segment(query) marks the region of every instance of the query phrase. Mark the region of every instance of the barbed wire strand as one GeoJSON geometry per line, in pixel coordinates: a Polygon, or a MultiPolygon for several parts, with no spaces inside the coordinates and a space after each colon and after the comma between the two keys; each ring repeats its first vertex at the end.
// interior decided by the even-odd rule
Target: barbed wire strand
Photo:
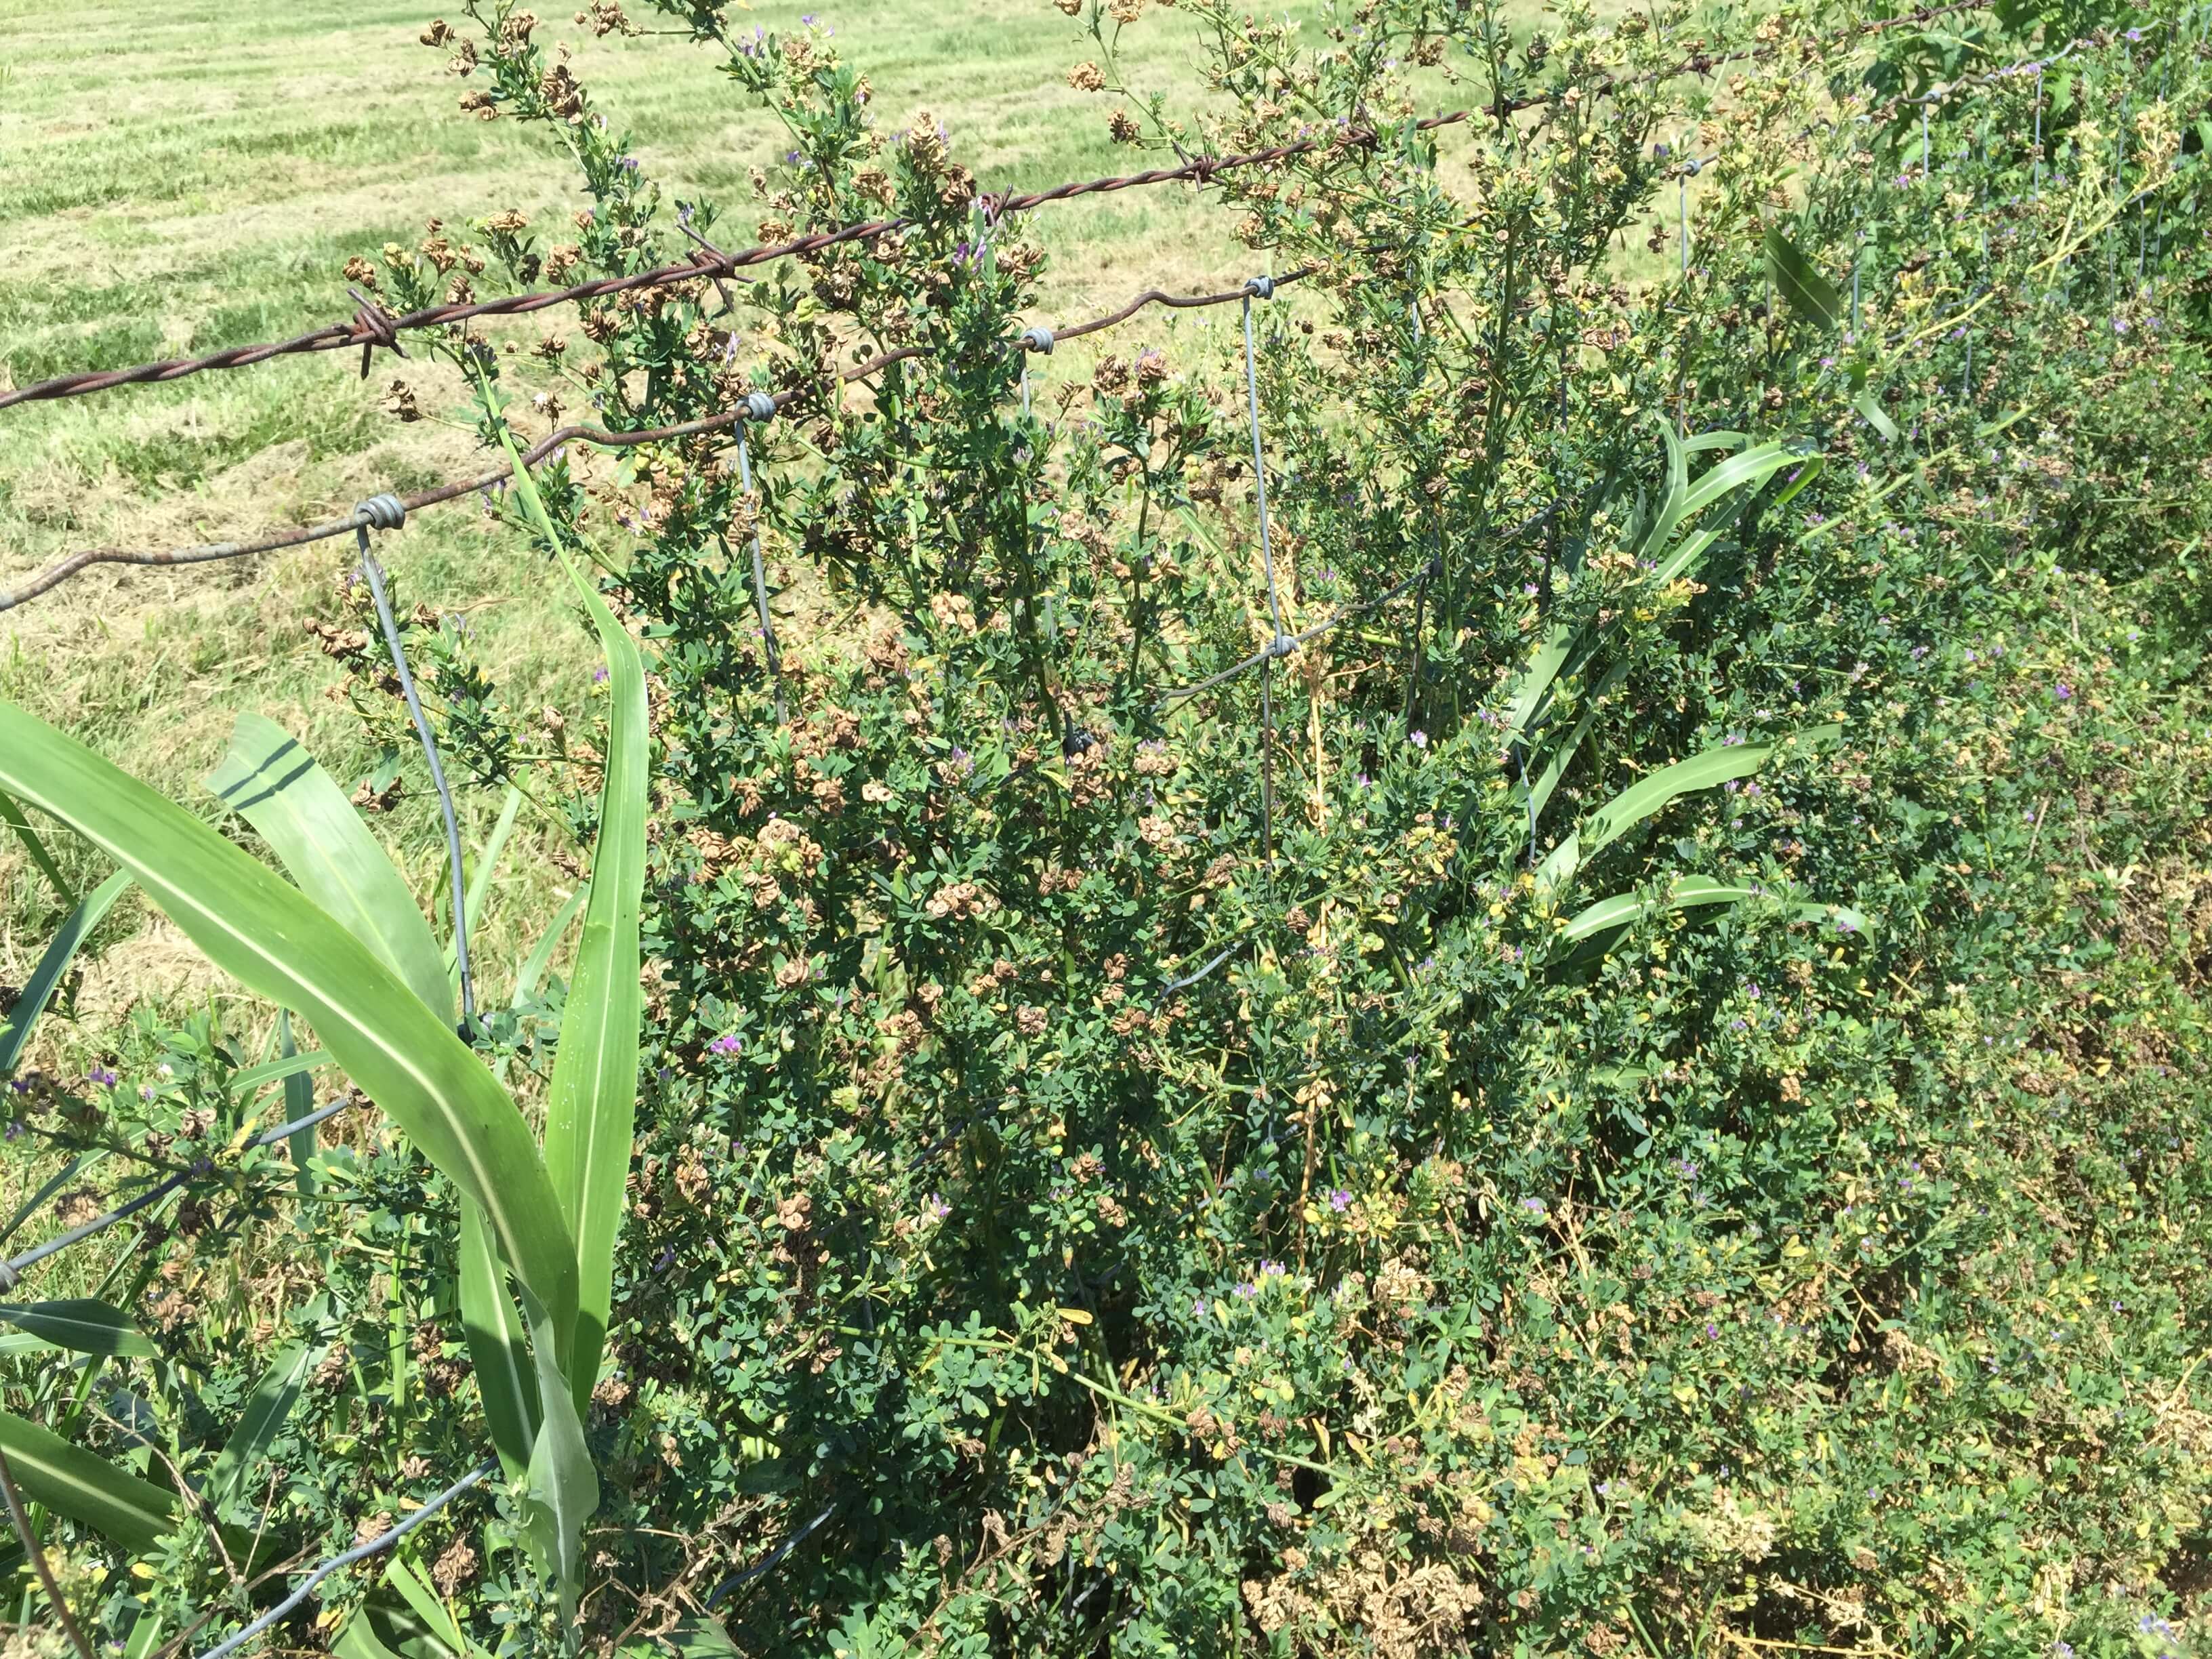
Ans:
{"type": "MultiPolygon", "coordinates": [[[[229,348],[196,357],[161,360],[114,370],[85,371],[52,378],[0,393],[0,408],[84,395],[127,386],[166,383],[208,371],[245,368],[282,356],[361,348],[364,378],[377,348],[400,352],[399,334],[491,317],[511,317],[644,289],[730,278],[741,269],[880,239],[914,227],[915,221],[902,216],[864,222],[775,243],[723,253],[702,242],[708,257],[550,290],[429,307],[396,316],[356,288],[355,316],[283,340],[229,348]]],[[[1372,146],[1379,137],[1374,129],[1348,125],[1250,153],[1193,158],[1178,166],[1060,185],[1031,192],[982,192],[979,198],[988,213],[997,217],[1093,195],[1174,183],[1208,184],[1220,173],[1267,166],[1323,149],[1372,146]]],[[[1727,54],[1695,53],[1671,67],[1601,82],[1596,95],[1608,95],[1626,86],[1708,74],[1723,64],[1775,57],[1784,48],[1778,43],[1727,54]]],[[[1835,45],[1962,12],[1987,9],[1988,0],[1956,0],[1817,37],[1820,45],[1835,45]]],[[[1414,131],[1436,131],[1484,116],[1504,116],[1554,104],[1559,94],[1497,99],[1489,106],[1422,117],[1410,125],[1414,131]]]]}
{"type": "Polygon", "coordinates": [[[457,1498],[485,1480],[499,1468],[496,1460],[489,1458],[379,1536],[319,1565],[284,1599],[240,1632],[198,1656],[198,1659],[223,1659],[293,1613],[326,1578],[344,1569],[389,1549],[457,1498]]]}
{"type": "MultiPolygon", "coordinates": [[[[182,567],[276,551],[354,532],[377,521],[360,507],[342,519],[246,543],[212,544],[176,550],[147,553],[111,549],[88,550],[66,557],[0,594],[0,613],[44,595],[86,568],[102,564],[155,568],[182,567]]],[[[769,393],[755,393],[731,410],[682,422],[629,432],[609,432],[594,425],[574,424],[556,429],[520,454],[522,466],[534,469],[574,442],[611,449],[665,442],[732,428],[757,416],[753,397],[763,397],[779,414],[819,389],[812,385],[769,393]]],[[[1242,288],[1215,294],[1182,296],[1149,289],[1111,313],[1056,331],[1032,329],[1023,337],[1081,337],[1127,320],[1152,305],[1183,311],[1237,303],[1246,297],[1242,288]]],[[[514,467],[503,466],[474,477],[449,483],[396,498],[408,514],[494,489],[513,478],[514,467]]],[[[847,384],[866,379],[896,363],[926,356],[923,348],[904,347],[884,352],[839,373],[837,383],[847,384]]],[[[1278,288],[1314,274],[1312,266],[1274,277],[1278,288]]],[[[1029,344],[1024,349],[1049,351],[1050,347],[1029,344]]]]}
{"type": "MultiPolygon", "coordinates": [[[[381,568],[371,548],[368,523],[356,524],[361,570],[367,582],[404,698],[419,740],[441,810],[447,847],[455,951],[461,1012],[460,1037],[471,1042],[477,1019],[469,950],[464,857],[455,808],[441,764],[434,733],[423,710],[381,568]]],[[[358,504],[355,514],[388,532],[404,527],[406,509],[396,496],[383,493],[358,504]]]]}
{"type": "MultiPolygon", "coordinates": [[[[173,1175],[123,1204],[0,1264],[0,1293],[15,1290],[24,1270],[145,1209],[194,1179],[212,1172],[210,1167],[198,1166],[173,1175]]],[[[246,1143],[250,1148],[264,1148],[295,1133],[310,1129],[355,1104],[351,1100],[342,1100],[293,1121],[276,1127],[246,1143]]]]}

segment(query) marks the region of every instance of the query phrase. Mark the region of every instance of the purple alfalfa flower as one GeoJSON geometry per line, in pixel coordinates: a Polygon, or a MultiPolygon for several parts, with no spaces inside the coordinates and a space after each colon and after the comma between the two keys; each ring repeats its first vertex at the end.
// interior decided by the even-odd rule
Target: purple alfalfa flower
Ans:
{"type": "Polygon", "coordinates": [[[1836,919],[1837,928],[1839,933],[1850,933],[1857,932],[1857,922],[1849,915],[1840,915],[1836,919]]]}
{"type": "Polygon", "coordinates": [[[1425,731],[1416,729],[1410,733],[1409,740],[1416,748],[1425,750],[1428,745],[1429,740],[1425,731]]]}
{"type": "Polygon", "coordinates": [[[942,1221],[951,1213],[951,1206],[937,1194],[932,1194],[927,1208],[933,1218],[942,1221]]]}
{"type": "Polygon", "coordinates": [[[103,1067],[96,1067],[86,1073],[87,1079],[96,1085],[113,1089],[119,1080],[115,1072],[103,1067]]]}
{"type": "Polygon", "coordinates": [[[1542,1215],[1547,1212],[1545,1201],[1540,1198],[1530,1197],[1522,1200],[1522,1208],[1532,1215],[1542,1215]]]}
{"type": "Polygon", "coordinates": [[[1280,1277],[1285,1274],[1286,1269],[1280,1262],[1263,1258],[1259,1267],[1259,1275],[1261,1279],[1280,1277]]]}
{"type": "Polygon", "coordinates": [[[1241,1300],[1250,1300],[1257,1297],[1258,1291],[1256,1285],[1247,1283],[1237,1285],[1233,1293],[1241,1300]]]}
{"type": "Polygon", "coordinates": [[[2053,689],[2053,695],[2056,699],[2063,701],[2070,699],[2073,694],[2071,686],[2063,681],[2056,684],[2053,689]]]}
{"type": "Polygon", "coordinates": [[[607,684],[609,678],[609,670],[603,665],[594,668],[592,675],[592,684],[607,684]]]}
{"type": "Polygon", "coordinates": [[[1352,1194],[1346,1189],[1334,1189],[1328,1194],[1328,1200],[1332,1210],[1339,1213],[1347,1212],[1352,1203],[1352,1194]]]}
{"type": "Polygon", "coordinates": [[[674,1262],[676,1256],[676,1249],[672,1244],[665,1248],[655,1261],[652,1269],[653,1273],[657,1276],[665,1272],[674,1262]]]}
{"type": "Polygon", "coordinates": [[[1205,1317],[1207,1310],[1207,1304],[1203,1297],[1194,1297],[1192,1310],[1194,1316],[1200,1318],[1205,1317]]]}
{"type": "Polygon", "coordinates": [[[11,1120],[5,1127],[4,1132],[0,1132],[0,1138],[12,1143],[25,1132],[25,1125],[19,1120],[11,1120]]]}
{"type": "Polygon", "coordinates": [[[708,1046],[709,1052],[721,1056],[732,1056],[740,1053],[744,1046],[744,1039],[737,1033],[726,1033],[713,1039],[708,1046]]]}

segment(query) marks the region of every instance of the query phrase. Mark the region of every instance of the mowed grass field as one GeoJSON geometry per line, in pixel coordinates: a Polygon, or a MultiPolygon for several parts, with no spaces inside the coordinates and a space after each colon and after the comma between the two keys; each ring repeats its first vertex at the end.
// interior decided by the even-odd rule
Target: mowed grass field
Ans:
{"type": "MultiPolygon", "coordinates": [[[[572,211],[581,193],[541,133],[462,115],[443,53],[419,45],[428,5],[299,0],[127,0],[95,9],[46,0],[0,0],[0,144],[11,184],[0,199],[0,373],[12,383],[285,336],[350,313],[340,268],[350,254],[512,205],[537,216],[572,211]]],[[[374,491],[415,489],[477,465],[470,434],[435,420],[402,426],[379,407],[394,373],[421,387],[426,412],[452,406],[453,385],[384,356],[364,385],[353,353],[330,353],[0,413],[0,587],[85,546],[157,549],[236,538],[329,518],[374,491]]],[[[173,572],[99,568],[0,620],[0,691],[173,795],[211,813],[201,783],[240,709],[266,713],[302,738],[349,787],[375,762],[349,709],[325,696],[338,678],[301,626],[353,550],[335,541],[292,552],[173,572]]],[[[867,0],[846,13],[809,0],[870,76],[887,126],[927,108],[951,128],[960,155],[991,187],[1037,185],[1152,164],[1107,140],[1104,103],[1066,87],[1066,69],[1094,52],[1048,0],[867,0]]],[[[775,125],[715,71],[714,55],[675,34],[591,40],[560,5],[540,28],[577,46],[577,72],[671,194],[723,203],[726,246],[750,232],[747,170],[780,154],[775,125]]],[[[583,629],[495,524],[459,503],[418,515],[385,550],[408,599],[465,613],[517,707],[576,702],[595,659],[583,629]]],[[[1141,287],[1225,287],[1246,272],[1223,210],[1173,187],[1061,204],[1033,221],[1052,254],[1056,317],[1081,318],[1141,287]]],[[[179,935],[132,900],[118,908],[106,936],[131,942],[91,962],[77,998],[82,1024],[50,1024],[52,1064],[138,1003],[175,1015],[230,995],[179,935]]],[[[527,821],[477,933],[493,979],[526,948],[556,877],[533,850],[527,821]]],[[[20,983],[59,919],[59,905],[10,839],[0,838],[0,982],[20,983]]],[[[1193,25],[1159,9],[1125,38],[1125,63],[1146,84],[1195,93],[1193,25]]],[[[425,797],[379,821],[421,893],[437,891],[441,846],[425,797]]],[[[789,27],[803,5],[763,3],[747,20],[789,27]]],[[[465,801],[472,840],[489,830],[497,799],[465,801]]],[[[94,862],[64,848],[72,874],[97,878],[94,862]]]]}

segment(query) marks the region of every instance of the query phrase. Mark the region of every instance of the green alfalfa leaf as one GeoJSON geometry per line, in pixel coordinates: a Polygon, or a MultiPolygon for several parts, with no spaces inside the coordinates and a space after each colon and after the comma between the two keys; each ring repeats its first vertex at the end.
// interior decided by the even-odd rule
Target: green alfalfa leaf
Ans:
{"type": "Polygon", "coordinates": [[[183,809],[14,705],[0,701],[0,784],[67,824],[125,866],[158,907],[222,970],[258,994],[309,1019],[339,1065],[461,1189],[485,1206],[507,1259],[541,1301],[573,1323],[576,1259],[556,1199],[522,1115],[448,1024],[365,945],[296,890],[183,809]]]}
{"type": "Polygon", "coordinates": [[[253,1477],[300,1399],[307,1377],[329,1350],[296,1342],[279,1352],[258,1382],[230,1436],[201,1484],[204,1498],[218,1508],[245,1495],[253,1477]]]}
{"type": "Polygon", "coordinates": [[[159,1351],[124,1312],[94,1298],[74,1298],[26,1304],[0,1304],[0,1322],[58,1347],[79,1353],[122,1357],[155,1358],[159,1351]]]}
{"type": "Polygon", "coordinates": [[[1826,280],[1778,227],[1770,226],[1765,232],[1765,246],[1768,267],[1777,289],[1792,311],[1824,331],[1832,331],[1839,326],[1844,315],[1844,301],[1836,287],[1826,280]]]}
{"type": "Polygon", "coordinates": [[[548,1096],[544,1157],[578,1253],[578,1320],[567,1368],[576,1410],[587,1409],[611,1312],[615,1249],[628,1200],[643,1002],[640,977],[640,910],[645,870],[648,751],[647,704],[642,658],[636,645],[570,557],[503,428],[520,500],[568,573],[597,630],[609,670],[608,738],[587,904],[548,1096]]]}
{"type": "Polygon", "coordinates": [[[463,1200],[459,1238],[459,1301],[464,1332],[491,1437],[507,1477],[520,1480],[529,1466],[540,1419],[538,1396],[526,1332],[479,1206],[463,1200]]]}
{"type": "Polygon", "coordinates": [[[1895,443],[1899,434],[1899,428],[1881,408],[1875,391],[1869,388],[1854,399],[1852,406],[1876,431],[1886,443],[1895,443]]]}
{"type": "Polygon", "coordinates": [[[1647,775],[1609,800],[1593,815],[1582,854],[1587,860],[1684,794],[1703,791],[1759,771],[1774,755],[1792,744],[1809,749],[1835,741],[1841,727],[1830,726],[1809,729],[1775,744],[1719,744],[1647,775]]]}
{"type": "Polygon", "coordinates": [[[435,937],[404,882],[344,793],[308,753],[283,729],[259,714],[240,714],[227,757],[207,779],[209,787],[259,832],[301,891],[378,956],[429,1008],[450,1023],[454,1002],[435,937]]]}
{"type": "Polygon", "coordinates": [[[89,935],[132,880],[127,872],[118,872],[76,907],[40,958],[6,1015],[8,1024],[0,1027],[0,1082],[13,1077],[36,1022],[89,935]]]}
{"type": "Polygon", "coordinates": [[[85,1525],[135,1555],[153,1550],[173,1525],[173,1495],[21,1418],[0,1411],[0,1453],[5,1454],[15,1480],[23,1492],[57,1514],[85,1525]]]}

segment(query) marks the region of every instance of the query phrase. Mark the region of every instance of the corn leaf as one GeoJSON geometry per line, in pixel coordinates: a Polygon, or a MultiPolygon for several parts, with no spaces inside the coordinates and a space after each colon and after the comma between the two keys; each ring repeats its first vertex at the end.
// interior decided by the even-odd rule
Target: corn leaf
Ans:
{"type": "Polygon", "coordinates": [[[118,872],[76,907],[43,955],[8,1013],[8,1024],[0,1027],[0,1081],[11,1078],[28,1042],[32,1029],[88,936],[123,891],[131,884],[128,872],[118,872]]]}
{"type": "Polygon", "coordinates": [[[1770,226],[1765,232],[1765,248],[1769,270],[1776,286],[1790,309],[1824,331],[1838,327],[1845,313],[1843,299],[1836,287],[1823,277],[1805,254],[1777,227],[1770,226]]]}
{"type": "Polygon", "coordinates": [[[507,1285],[505,1270],[496,1257],[480,1206],[463,1202],[459,1243],[459,1300],[464,1331],[494,1444],[507,1478],[519,1480],[529,1466],[539,1421],[539,1405],[525,1328],[507,1285]]]}
{"type": "Polygon", "coordinates": [[[531,1454],[520,1507],[524,1536],[545,1577],[557,1582],[564,1619],[574,1620],[580,1586],[580,1552],[584,1528],[599,1505],[599,1486],[578,1411],[555,1358],[558,1336],[551,1321],[525,1290],[523,1302],[543,1415],[531,1454]]]}
{"type": "Polygon", "coordinates": [[[174,1496],[22,1419],[0,1411],[0,1445],[22,1491],[57,1514],[84,1524],[134,1554],[149,1552],[171,1528],[174,1496]]]}
{"type": "MultiPolygon", "coordinates": [[[[1701,876],[1677,878],[1663,897],[1630,893],[1616,895],[1591,905],[1565,924],[1559,936],[1565,942],[1576,942],[1665,911],[1735,903],[1767,896],[1767,890],[1757,886],[1725,883],[1701,876]]],[[[1832,924],[1840,932],[1864,932],[1868,924],[1862,914],[1849,907],[1794,902],[1786,907],[1796,919],[1832,924]]]]}
{"type": "Polygon", "coordinates": [[[258,1382],[227,1443],[217,1455],[202,1485],[203,1495],[217,1508],[243,1497],[258,1465],[264,1461],[301,1396],[307,1377],[329,1350],[296,1342],[280,1352],[258,1382]]]}
{"type": "Polygon", "coordinates": [[[450,1023],[454,1011],[441,950],[406,884],[347,798],[311,755],[273,722],[256,714],[240,715],[227,757],[208,779],[208,786],[263,836],[301,891],[377,955],[428,1006],[450,1023]]]}
{"type": "Polygon", "coordinates": [[[640,907],[644,876],[647,779],[647,703],[641,654],[593,587],[569,559],[527,472],[517,459],[514,474],[520,499],[572,580],[598,632],[610,673],[609,733],[587,906],[548,1096],[544,1156],[568,1227],[576,1243],[580,1295],[574,1341],[566,1350],[569,1385],[579,1413],[589,1407],[611,1309],[615,1246],[624,1213],[633,1139],[642,995],[640,981],[640,907]]]}
{"type": "Polygon", "coordinates": [[[172,802],[15,706],[0,701],[0,783],[68,824],[128,867],[150,897],[218,967],[260,995],[307,1017],[338,1062],[460,1189],[485,1206],[503,1252],[523,1280],[548,1307],[573,1322],[576,1281],[575,1256],[556,1197],[520,1113],[451,1028],[375,955],[296,890],[172,802]]]}
{"type": "Polygon", "coordinates": [[[1790,746],[1817,747],[1836,740],[1841,727],[1829,725],[1796,733],[1779,744],[1718,745],[1647,775],[1607,803],[1592,817],[1583,856],[1591,856],[1682,795],[1698,792],[1759,772],[1775,753],[1790,746]]]}
{"type": "Polygon", "coordinates": [[[76,1298],[20,1304],[0,1304],[0,1321],[54,1346],[80,1353],[127,1357],[155,1358],[159,1352],[124,1312],[96,1299],[76,1298]]]}

